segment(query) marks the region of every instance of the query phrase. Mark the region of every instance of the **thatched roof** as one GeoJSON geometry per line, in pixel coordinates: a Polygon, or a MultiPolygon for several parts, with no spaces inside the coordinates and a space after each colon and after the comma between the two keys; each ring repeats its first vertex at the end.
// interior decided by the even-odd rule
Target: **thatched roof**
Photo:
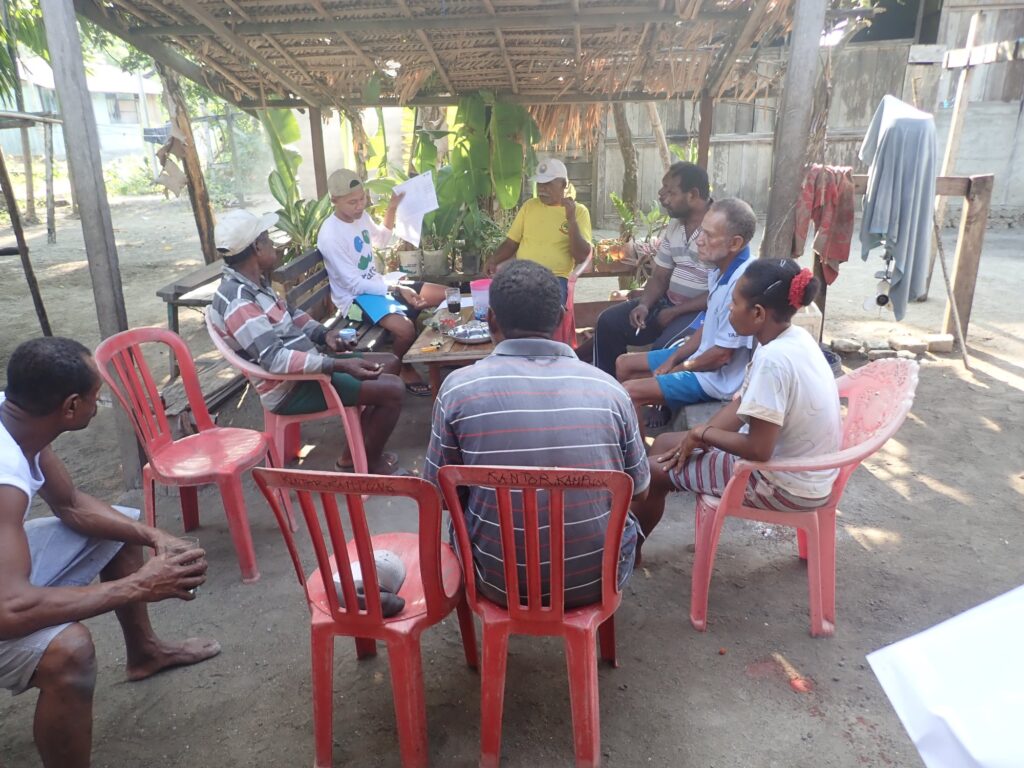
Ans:
{"type": "Polygon", "coordinates": [[[79,12],[241,107],[309,105],[329,109],[381,103],[410,104],[452,103],[452,96],[483,89],[496,92],[504,99],[533,104],[571,104],[694,96],[705,89],[747,98],[766,84],[747,62],[758,43],[784,33],[791,0],[403,0],[75,0],[79,12]]]}

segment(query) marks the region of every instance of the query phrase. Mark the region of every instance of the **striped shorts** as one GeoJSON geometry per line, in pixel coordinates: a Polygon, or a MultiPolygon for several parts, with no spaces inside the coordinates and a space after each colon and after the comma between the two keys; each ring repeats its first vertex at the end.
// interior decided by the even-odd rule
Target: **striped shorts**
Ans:
{"type": "MultiPolygon", "coordinates": [[[[720,498],[724,493],[738,458],[731,454],[713,448],[706,451],[696,452],[689,457],[680,469],[670,471],[669,477],[675,488],[720,498]]],[[[774,485],[761,473],[755,470],[750,474],[744,497],[744,504],[757,508],[778,511],[810,511],[825,505],[829,497],[810,499],[794,495],[774,485]]]]}

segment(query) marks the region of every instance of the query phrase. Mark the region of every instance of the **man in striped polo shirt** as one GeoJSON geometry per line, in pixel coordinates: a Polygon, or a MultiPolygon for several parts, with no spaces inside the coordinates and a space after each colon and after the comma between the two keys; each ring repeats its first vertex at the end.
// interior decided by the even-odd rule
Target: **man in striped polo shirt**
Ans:
{"type": "MultiPolygon", "coordinates": [[[[517,260],[497,274],[491,286],[488,321],[492,336],[499,342],[491,356],[447,376],[434,407],[432,432],[423,477],[435,483],[439,468],[446,464],[579,468],[625,471],[634,479],[634,498],[645,498],[650,474],[633,407],[622,386],[610,376],[577,359],[571,347],[550,339],[563,314],[557,280],[549,270],[534,262],[517,260]]],[[[601,600],[601,562],[610,504],[607,492],[582,490],[566,492],[565,590],[566,608],[601,600]]],[[[479,590],[491,600],[505,605],[506,594],[494,489],[470,488],[464,506],[479,590]]],[[[618,579],[621,586],[632,572],[638,527],[632,515],[628,516],[620,550],[618,579]]],[[[547,558],[547,530],[541,529],[542,560],[547,558]]]]}
{"type": "Polygon", "coordinates": [[[696,243],[704,216],[711,204],[708,174],[704,169],[692,163],[676,162],[666,171],[659,194],[659,201],[671,219],[655,254],[653,271],[640,298],[612,307],[601,314],[595,328],[593,361],[595,366],[614,377],[618,358],[630,346],[652,345],[656,349],[664,348],[681,338],[683,333],[707,306],[707,276],[710,268],[698,259],[696,243]]]}
{"type": "MultiPolygon", "coordinates": [[[[397,375],[401,363],[391,354],[348,355],[337,330],[329,330],[303,311],[289,307],[266,282],[264,273],[274,267],[278,258],[266,230],[276,222],[277,214],[266,214],[261,217],[244,210],[234,210],[221,217],[215,228],[215,244],[224,259],[223,277],[209,310],[214,327],[237,353],[273,374],[327,373],[344,406],[363,405],[362,423],[369,473],[392,474],[397,468],[397,457],[383,452],[401,411],[404,387],[397,375]],[[326,347],[332,354],[319,353],[318,346],[326,347]]],[[[319,381],[260,381],[255,385],[264,407],[274,413],[291,415],[321,411],[327,407],[319,381]]],[[[351,469],[352,459],[347,448],[336,464],[340,470],[351,469]]]]}

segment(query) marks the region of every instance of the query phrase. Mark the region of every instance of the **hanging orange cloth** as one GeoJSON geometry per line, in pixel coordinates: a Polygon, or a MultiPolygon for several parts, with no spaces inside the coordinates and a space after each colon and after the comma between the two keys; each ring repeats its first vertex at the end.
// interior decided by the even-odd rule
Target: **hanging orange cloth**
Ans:
{"type": "Polygon", "coordinates": [[[813,247],[816,258],[821,262],[826,283],[831,285],[838,276],[839,265],[848,261],[855,218],[854,190],[851,167],[812,165],[808,168],[795,212],[795,227],[792,254],[794,258],[799,258],[803,252],[810,225],[813,221],[816,232],[813,247]]]}

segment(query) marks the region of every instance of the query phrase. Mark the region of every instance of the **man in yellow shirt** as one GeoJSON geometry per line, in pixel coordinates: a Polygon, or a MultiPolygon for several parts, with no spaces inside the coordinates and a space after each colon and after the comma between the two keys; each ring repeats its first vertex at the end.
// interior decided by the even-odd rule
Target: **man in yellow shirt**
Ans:
{"type": "Polygon", "coordinates": [[[563,305],[567,298],[568,277],[576,265],[585,261],[591,250],[592,231],[589,210],[566,194],[568,179],[566,166],[556,158],[541,161],[532,180],[536,183],[537,197],[526,201],[517,214],[504,242],[487,261],[484,268],[487,275],[493,275],[502,263],[514,257],[534,261],[550,269],[559,280],[563,305]]]}

